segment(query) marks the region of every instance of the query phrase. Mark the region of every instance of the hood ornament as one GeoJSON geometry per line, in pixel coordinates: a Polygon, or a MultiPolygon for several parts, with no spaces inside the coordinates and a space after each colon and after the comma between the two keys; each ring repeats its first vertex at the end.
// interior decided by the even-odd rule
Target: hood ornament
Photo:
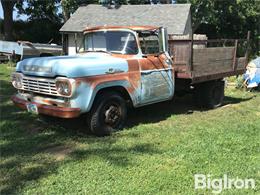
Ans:
{"type": "Polygon", "coordinates": [[[108,71],[104,72],[107,74],[112,74],[125,72],[123,70],[119,69],[117,69],[109,68],[108,71]]]}

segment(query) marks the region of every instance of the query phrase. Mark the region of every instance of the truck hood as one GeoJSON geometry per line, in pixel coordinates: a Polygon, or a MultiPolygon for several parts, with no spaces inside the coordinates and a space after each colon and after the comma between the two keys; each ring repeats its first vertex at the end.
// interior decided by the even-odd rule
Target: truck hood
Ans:
{"type": "Polygon", "coordinates": [[[128,72],[128,64],[125,59],[117,58],[105,53],[87,53],[85,54],[81,54],[73,56],[65,56],[45,57],[41,57],[26,59],[18,62],[16,67],[16,71],[21,72],[26,75],[39,76],[49,77],[64,76],[72,78],[77,77],[92,76],[105,74],[112,70],[116,70],[119,72],[128,72]]]}

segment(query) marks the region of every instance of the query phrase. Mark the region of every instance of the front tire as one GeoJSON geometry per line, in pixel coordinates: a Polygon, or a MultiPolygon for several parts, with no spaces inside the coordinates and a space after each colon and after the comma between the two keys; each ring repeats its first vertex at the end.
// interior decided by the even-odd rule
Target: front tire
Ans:
{"type": "Polygon", "coordinates": [[[127,109],[125,100],[123,99],[121,95],[115,92],[104,92],[100,94],[99,94],[93,105],[91,112],[90,111],[89,125],[91,132],[98,136],[106,136],[111,134],[111,133],[116,131],[122,129],[125,123],[127,115],[127,109]]]}

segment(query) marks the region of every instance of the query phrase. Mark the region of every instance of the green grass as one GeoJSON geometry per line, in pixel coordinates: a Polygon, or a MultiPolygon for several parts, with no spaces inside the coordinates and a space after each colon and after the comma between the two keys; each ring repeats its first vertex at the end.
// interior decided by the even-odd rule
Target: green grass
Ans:
{"type": "Polygon", "coordinates": [[[193,106],[191,97],[176,98],[172,101],[158,104],[130,111],[127,128],[108,137],[99,138],[83,133],[84,127],[84,117],[74,120],[59,120],[52,123],[46,123],[38,119],[38,117],[27,113],[13,106],[9,98],[15,91],[12,87],[9,80],[12,69],[0,64],[1,90],[1,120],[0,124],[1,132],[0,144],[1,150],[1,160],[0,164],[1,174],[0,180],[1,184],[1,194],[182,194],[186,195],[197,194],[212,194],[210,190],[194,190],[194,173],[210,174],[212,178],[221,178],[225,173],[231,178],[254,178],[256,182],[256,189],[242,190],[225,190],[222,194],[260,194],[260,94],[256,92],[247,92],[230,87],[226,88],[225,106],[214,110],[201,110],[193,106]]]}

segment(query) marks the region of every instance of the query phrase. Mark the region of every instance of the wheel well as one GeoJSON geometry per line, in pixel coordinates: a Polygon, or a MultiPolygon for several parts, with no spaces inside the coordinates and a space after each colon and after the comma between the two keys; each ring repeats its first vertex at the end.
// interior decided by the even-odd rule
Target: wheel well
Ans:
{"type": "Polygon", "coordinates": [[[132,106],[133,104],[130,96],[128,92],[124,87],[120,86],[114,86],[112,87],[108,87],[100,89],[97,93],[95,98],[96,100],[96,96],[97,97],[108,91],[111,91],[109,92],[113,91],[121,95],[126,101],[129,106],[132,106]]]}

